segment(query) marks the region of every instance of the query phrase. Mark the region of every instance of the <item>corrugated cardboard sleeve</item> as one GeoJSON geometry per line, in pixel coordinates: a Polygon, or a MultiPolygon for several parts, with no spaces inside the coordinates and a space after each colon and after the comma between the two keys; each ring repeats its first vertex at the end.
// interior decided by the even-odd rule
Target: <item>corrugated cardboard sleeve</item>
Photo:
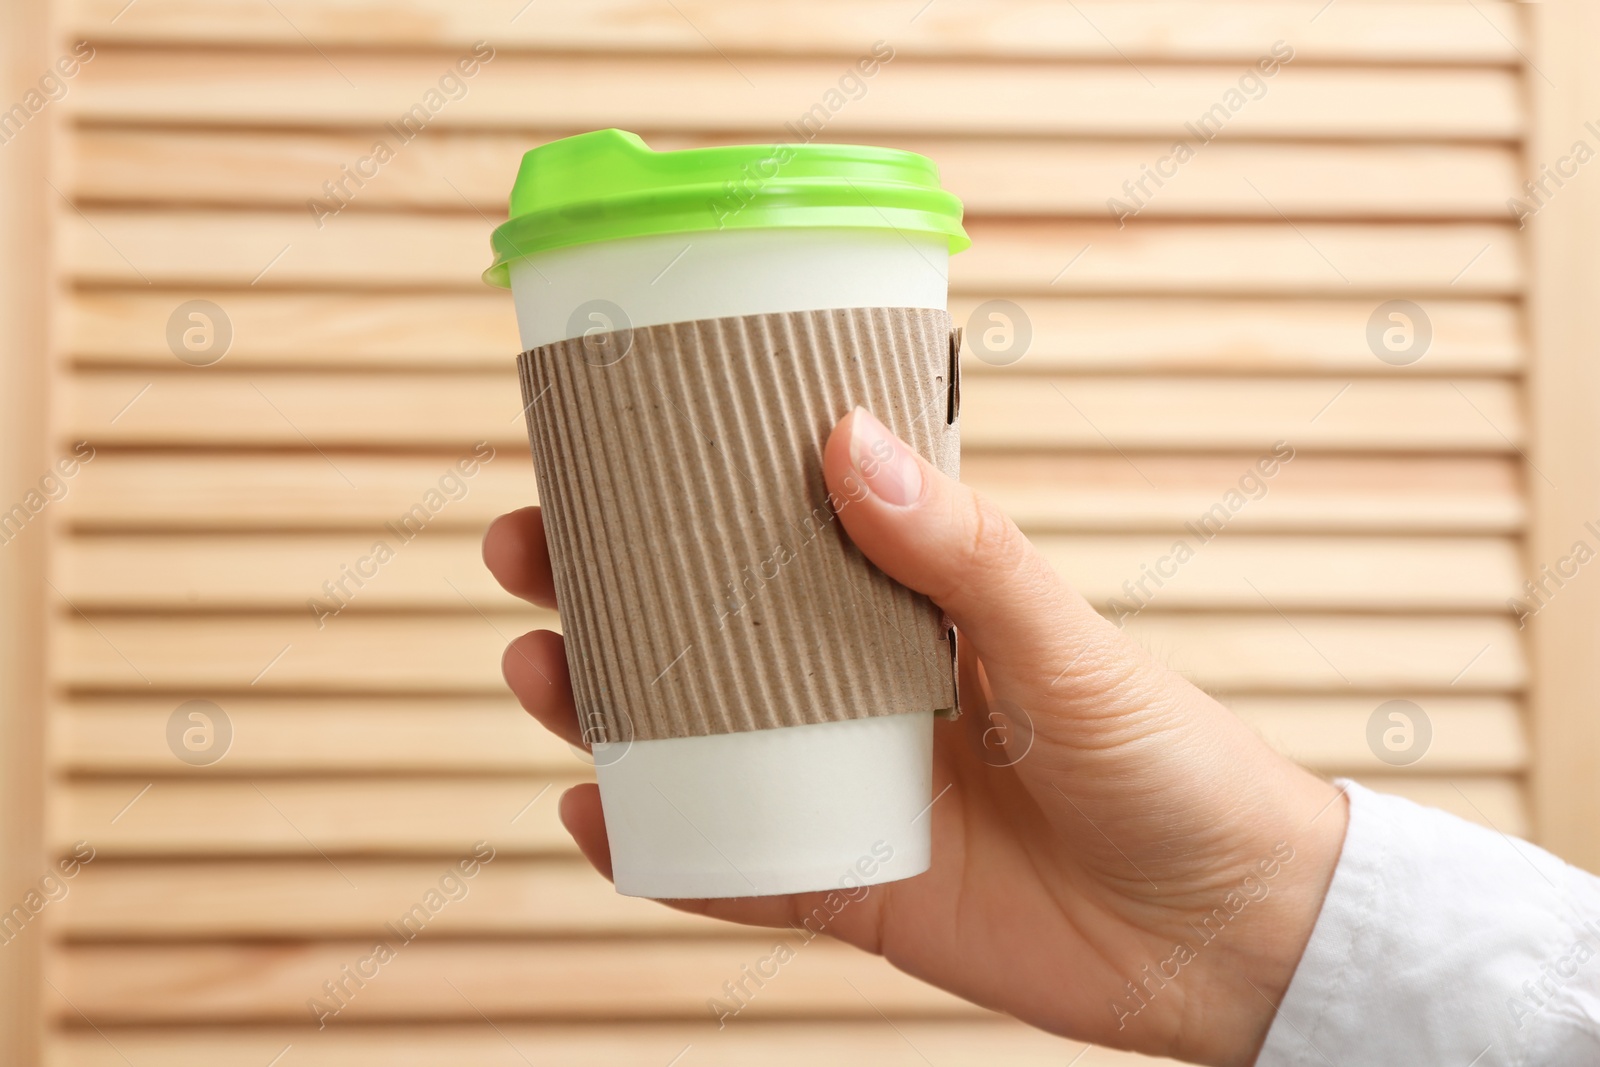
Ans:
{"type": "Polygon", "coordinates": [[[822,447],[834,423],[857,404],[868,408],[933,464],[954,478],[959,464],[958,338],[943,310],[861,307],[680,322],[558,342],[523,353],[518,362],[577,711],[590,737],[612,741],[705,735],[931,710],[953,715],[956,704],[951,633],[933,603],[886,577],[849,542],[835,513],[853,506],[848,496],[830,499],[822,474],[822,447]]]}

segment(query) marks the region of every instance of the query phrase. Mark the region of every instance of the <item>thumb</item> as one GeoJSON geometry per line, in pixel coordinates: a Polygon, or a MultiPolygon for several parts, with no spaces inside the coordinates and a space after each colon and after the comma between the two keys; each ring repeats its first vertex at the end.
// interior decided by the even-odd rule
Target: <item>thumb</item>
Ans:
{"type": "Polygon", "coordinates": [[[888,576],[929,597],[943,609],[982,658],[990,679],[1067,695],[1069,667],[1077,678],[1124,678],[1140,659],[1132,644],[1062,580],[999,507],[967,486],[948,478],[888,430],[874,415],[859,406],[835,426],[823,450],[826,484],[840,504],[839,518],[854,544],[888,576]]]}

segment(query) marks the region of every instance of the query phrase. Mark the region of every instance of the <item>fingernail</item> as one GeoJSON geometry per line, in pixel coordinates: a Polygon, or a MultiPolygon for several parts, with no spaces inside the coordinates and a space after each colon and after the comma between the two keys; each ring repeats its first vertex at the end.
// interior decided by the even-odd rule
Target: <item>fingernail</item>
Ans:
{"type": "Polygon", "coordinates": [[[856,472],[870,491],[886,503],[896,506],[909,506],[920,497],[922,489],[922,472],[915,458],[871,412],[858,407],[852,422],[851,439],[851,459],[856,472]]]}

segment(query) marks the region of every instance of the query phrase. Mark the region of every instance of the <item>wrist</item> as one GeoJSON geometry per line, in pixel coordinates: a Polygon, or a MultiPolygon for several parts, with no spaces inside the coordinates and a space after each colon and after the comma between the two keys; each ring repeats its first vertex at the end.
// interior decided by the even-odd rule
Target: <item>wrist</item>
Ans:
{"type": "Polygon", "coordinates": [[[1211,1018],[1209,1024],[1193,1031],[1207,1046],[1195,1057],[1201,1062],[1244,1067],[1255,1062],[1312,935],[1339,860],[1349,819],[1348,802],[1343,790],[1285,761],[1286,780],[1274,790],[1273,816],[1254,837],[1253,850],[1266,858],[1248,866],[1240,881],[1240,894],[1255,912],[1250,923],[1235,925],[1240,936],[1219,940],[1218,964],[1207,987],[1213,995],[1201,1009],[1211,1018]]]}

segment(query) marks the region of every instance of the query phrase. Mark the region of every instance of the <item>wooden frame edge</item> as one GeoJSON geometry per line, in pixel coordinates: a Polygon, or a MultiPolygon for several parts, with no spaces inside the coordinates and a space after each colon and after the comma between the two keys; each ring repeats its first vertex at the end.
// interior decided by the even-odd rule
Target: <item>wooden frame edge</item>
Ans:
{"type": "MultiPolygon", "coordinates": [[[[55,206],[47,199],[53,129],[62,108],[57,103],[43,107],[0,146],[0,510],[7,510],[37,485],[50,460],[50,319],[55,292],[51,246],[55,206]]],[[[47,861],[45,834],[44,711],[46,687],[45,579],[50,527],[34,522],[0,546],[0,911],[9,911],[44,874],[47,861]]],[[[48,946],[48,924],[32,923],[0,948],[0,1063],[39,1064],[43,1045],[43,965],[48,946]]],[[[10,108],[51,69],[55,4],[28,0],[0,0],[0,107],[10,108]]]]}
{"type": "MultiPolygon", "coordinates": [[[[1546,586],[1527,621],[1532,669],[1530,702],[1534,757],[1531,786],[1535,825],[1540,842],[1573,863],[1600,872],[1600,578],[1581,573],[1559,585],[1546,577],[1545,567],[1560,570],[1579,540],[1600,549],[1600,454],[1600,324],[1594,313],[1600,274],[1600,174],[1583,170],[1558,185],[1548,179],[1536,205],[1531,194],[1522,199],[1537,212],[1527,219],[1531,252],[1528,306],[1533,355],[1527,375],[1531,434],[1528,479],[1531,506],[1525,577],[1546,586]]],[[[1592,59],[1600,50],[1600,15],[1587,0],[1556,0],[1526,6],[1534,49],[1526,75],[1532,115],[1525,174],[1536,182],[1571,156],[1578,139],[1600,151],[1600,78],[1592,59]]]]}

